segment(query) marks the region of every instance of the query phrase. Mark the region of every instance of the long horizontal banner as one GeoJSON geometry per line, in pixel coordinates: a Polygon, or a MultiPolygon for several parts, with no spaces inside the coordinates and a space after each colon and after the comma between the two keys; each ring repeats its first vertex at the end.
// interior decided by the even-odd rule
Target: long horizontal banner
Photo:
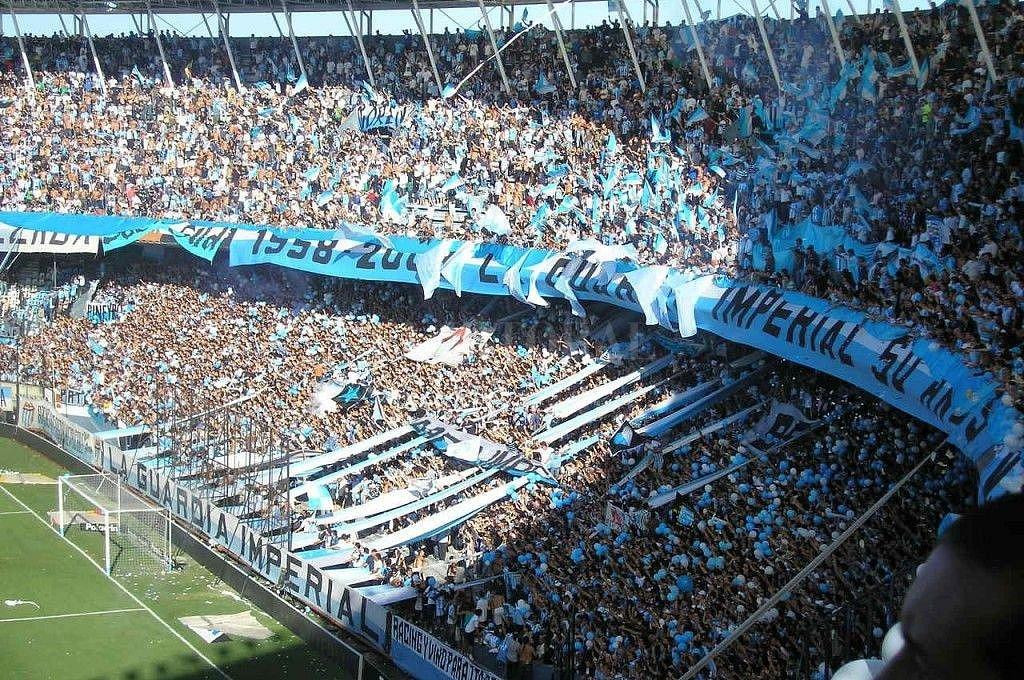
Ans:
{"type": "Polygon", "coordinates": [[[203,257],[211,260],[220,244],[228,241],[231,266],[272,264],[313,273],[351,279],[419,284],[428,299],[437,288],[488,295],[510,295],[528,304],[547,305],[545,298],[567,299],[575,314],[585,314],[580,301],[600,301],[643,313],[648,324],[658,324],[688,338],[702,329],[836,376],[941,429],[979,468],[983,498],[1005,491],[998,484],[1005,478],[1020,479],[1020,452],[1012,429],[1021,418],[992,376],[972,369],[964,359],[899,326],[869,320],[864,314],[811,297],[771,287],[747,285],[692,271],[682,272],[665,266],[640,266],[626,249],[588,240],[569,245],[564,253],[494,244],[377,236],[348,227],[337,230],[284,229],[212,223],[191,223],[192,227],[223,230],[184,235],[184,228],[153,220],[26,213],[0,213],[0,223],[74,234],[102,235],[140,228],[163,229],[200,242],[203,257]]]}

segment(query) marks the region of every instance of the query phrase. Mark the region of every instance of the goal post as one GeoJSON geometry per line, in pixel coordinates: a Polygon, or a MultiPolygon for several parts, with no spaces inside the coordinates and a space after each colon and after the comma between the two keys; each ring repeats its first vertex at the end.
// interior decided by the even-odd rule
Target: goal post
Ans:
{"type": "Polygon", "coordinates": [[[138,573],[142,570],[152,570],[155,565],[169,572],[173,565],[171,549],[171,523],[168,509],[153,505],[131,492],[116,474],[65,475],[58,478],[57,512],[50,514],[51,522],[64,537],[71,535],[72,540],[90,554],[107,574],[121,574],[138,573]]]}

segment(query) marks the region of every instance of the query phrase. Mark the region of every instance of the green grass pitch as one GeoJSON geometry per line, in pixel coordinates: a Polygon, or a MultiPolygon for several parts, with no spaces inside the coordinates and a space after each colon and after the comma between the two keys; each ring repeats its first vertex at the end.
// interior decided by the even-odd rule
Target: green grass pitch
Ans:
{"type": "MultiPolygon", "coordinates": [[[[140,573],[111,579],[49,527],[46,512],[56,509],[57,485],[0,484],[0,676],[7,679],[102,680],[263,680],[275,678],[344,678],[331,661],[309,648],[285,627],[251,606],[215,576],[177,549],[174,558],[182,566],[168,575],[156,565],[140,573]],[[230,614],[250,610],[275,634],[264,642],[240,639],[208,644],[177,621],[180,616],[230,614]],[[15,604],[13,600],[38,604],[15,604]]],[[[41,473],[54,479],[67,471],[42,455],[11,440],[0,438],[0,470],[41,473]]],[[[98,534],[69,531],[69,538],[94,559],[103,559],[98,534]]]]}

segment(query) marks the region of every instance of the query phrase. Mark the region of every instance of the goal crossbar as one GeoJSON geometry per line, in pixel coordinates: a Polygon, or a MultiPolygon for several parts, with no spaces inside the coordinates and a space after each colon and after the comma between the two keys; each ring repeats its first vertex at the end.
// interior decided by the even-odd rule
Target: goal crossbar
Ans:
{"type": "Polygon", "coordinates": [[[79,475],[66,475],[58,478],[57,511],[51,519],[63,536],[73,527],[101,533],[103,542],[103,568],[109,575],[117,567],[139,555],[147,555],[155,559],[167,570],[171,570],[171,524],[168,510],[150,503],[125,486],[119,476],[108,473],[79,475]]]}

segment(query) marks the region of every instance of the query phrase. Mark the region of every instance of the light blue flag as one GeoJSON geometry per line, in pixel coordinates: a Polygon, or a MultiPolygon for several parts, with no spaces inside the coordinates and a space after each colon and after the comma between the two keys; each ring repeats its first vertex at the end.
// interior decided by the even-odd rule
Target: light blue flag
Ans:
{"type": "Polygon", "coordinates": [[[978,129],[981,122],[981,113],[977,106],[971,105],[962,119],[958,117],[956,121],[957,125],[951,131],[951,136],[960,136],[968,134],[978,129]]]}
{"type": "Polygon", "coordinates": [[[911,75],[913,71],[911,63],[908,61],[900,66],[891,66],[887,69],[885,74],[887,78],[897,78],[911,75]]]}
{"type": "Polygon", "coordinates": [[[686,124],[688,126],[695,124],[704,120],[709,117],[704,108],[699,106],[691,113],[687,119],[686,124]]]}
{"type": "Polygon", "coordinates": [[[455,189],[464,183],[458,172],[450,177],[441,185],[440,190],[441,193],[446,193],[451,190],[455,189]]]}
{"type": "Polygon", "coordinates": [[[637,172],[631,172],[622,178],[622,183],[627,185],[631,185],[640,186],[644,181],[641,175],[637,172]]]}
{"type": "Polygon", "coordinates": [[[614,133],[610,133],[607,140],[606,145],[606,151],[610,154],[614,154],[617,149],[617,140],[614,133]]]}
{"type": "Polygon", "coordinates": [[[302,73],[296,81],[291,96],[294,97],[298,95],[308,88],[309,86],[306,74],[302,73]]]}
{"type": "Polygon", "coordinates": [[[275,109],[272,107],[267,107],[259,110],[258,115],[262,118],[269,118],[274,115],[275,109]]]}
{"type": "Polygon", "coordinates": [[[305,200],[309,199],[312,194],[312,188],[307,182],[300,191],[299,196],[300,200],[305,200]]]}
{"type": "Polygon", "coordinates": [[[440,284],[442,263],[450,251],[451,241],[446,239],[437,242],[425,251],[414,255],[413,260],[417,277],[423,288],[424,299],[430,299],[437,288],[440,284]]]}
{"type": "Polygon", "coordinates": [[[928,80],[930,68],[930,58],[926,57],[919,65],[919,73],[916,80],[918,91],[923,90],[928,80]]]}
{"type": "Polygon", "coordinates": [[[319,176],[321,172],[321,166],[313,166],[308,169],[303,173],[303,177],[310,182],[315,181],[319,176]]]}
{"type": "Polygon", "coordinates": [[[752,123],[751,106],[745,106],[740,108],[739,113],[737,132],[738,136],[742,138],[750,137],[752,133],[752,123]]]}
{"type": "Polygon", "coordinates": [[[396,187],[393,181],[388,180],[383,187],[379,204],[379,208],[382,215],[387,219],[393,222],[400,222],[404,220],[404,215],[407,205],[407,199],[398,195],[396,187]]]}
{"type": "Polygon", "coordinates": [[[860,80],[860,94],[863,99],[873,102],[877,100],[878,94],[876,82],[877,78],[877,72],[875,67],[873,54],[865,48],[865,61],[860,80]]]}
{"type": "Polygon", "coordinates": [[[327,190],[320,193],[316,199],[316,203],[318,207],[322,207],[331,201],[334,195],[334,191],[330,190],[327,190]]]}
{"type": "Polygon", "coordinates": [[[645,208],[647,208],[650,206],[652,195],[652,191],[650,186],[648,182],[644,180],[640,201],[640,205],[645,208]]]}
{"type": "Polygon", "coordinates": [[[652,133],[652,143],[654,144],[671,143],[671,134],[668,130],[663,131],[660,125],[652,113],[650,118],[652,133]]]}
{"type": "Polygon", "coordinates": [[[510,231],[510,223],[507,217],[504,213],[497,205],[491,204],[480,218],[477,223],[482,229],[496,235],[507,235],[510,231]]]}
{"type": "Polygon", "coordinates": [[[372,102],[376,102],[380,101],[380,97],[370,84],[366,81],[361,81],[361,87],[363,91],[362,94],[372,102]]]}
{"type": "Polygon", "coordinates": [[[607,177],[602,180],[602,192],[605,199],[609,198],[614,188],[619,180],[619,173],[621,169],[621,163],[616,163],[607,177]]]}
{"type": "Polygon", "coordinates": [[[449,83],[444,86],[442,93],[442,99],[447,99],[455,95],[458,91],[455,85],[449,83]]]}
{"type": "Polygon", "coordinates": [[[550,208],[546,201],[540,203],[540,205],[531,219],[531,226],[538,231],[543,231],[545,225],[548,219],[550,212],[550,208]]]}
{"type": "Polygon", "coordinates": [[[538,95],[544,95],[557,91],[556,87],[548,81],[543,71],[541,71],[533,89],[538,95]]]}
{"type": "Polygon", "coordinates": [[[664,255],[667,250],[667,241],[661,233],[656,233],[653,244],[653,250],[659,255],[664,255]]]}
{"type": "Polygon", "coordinates": [[[571,212],[576,208],[576,198],[571,195],[565,195],[559,205],[556,207],[555,214],[563,214],[571,212]]]}

